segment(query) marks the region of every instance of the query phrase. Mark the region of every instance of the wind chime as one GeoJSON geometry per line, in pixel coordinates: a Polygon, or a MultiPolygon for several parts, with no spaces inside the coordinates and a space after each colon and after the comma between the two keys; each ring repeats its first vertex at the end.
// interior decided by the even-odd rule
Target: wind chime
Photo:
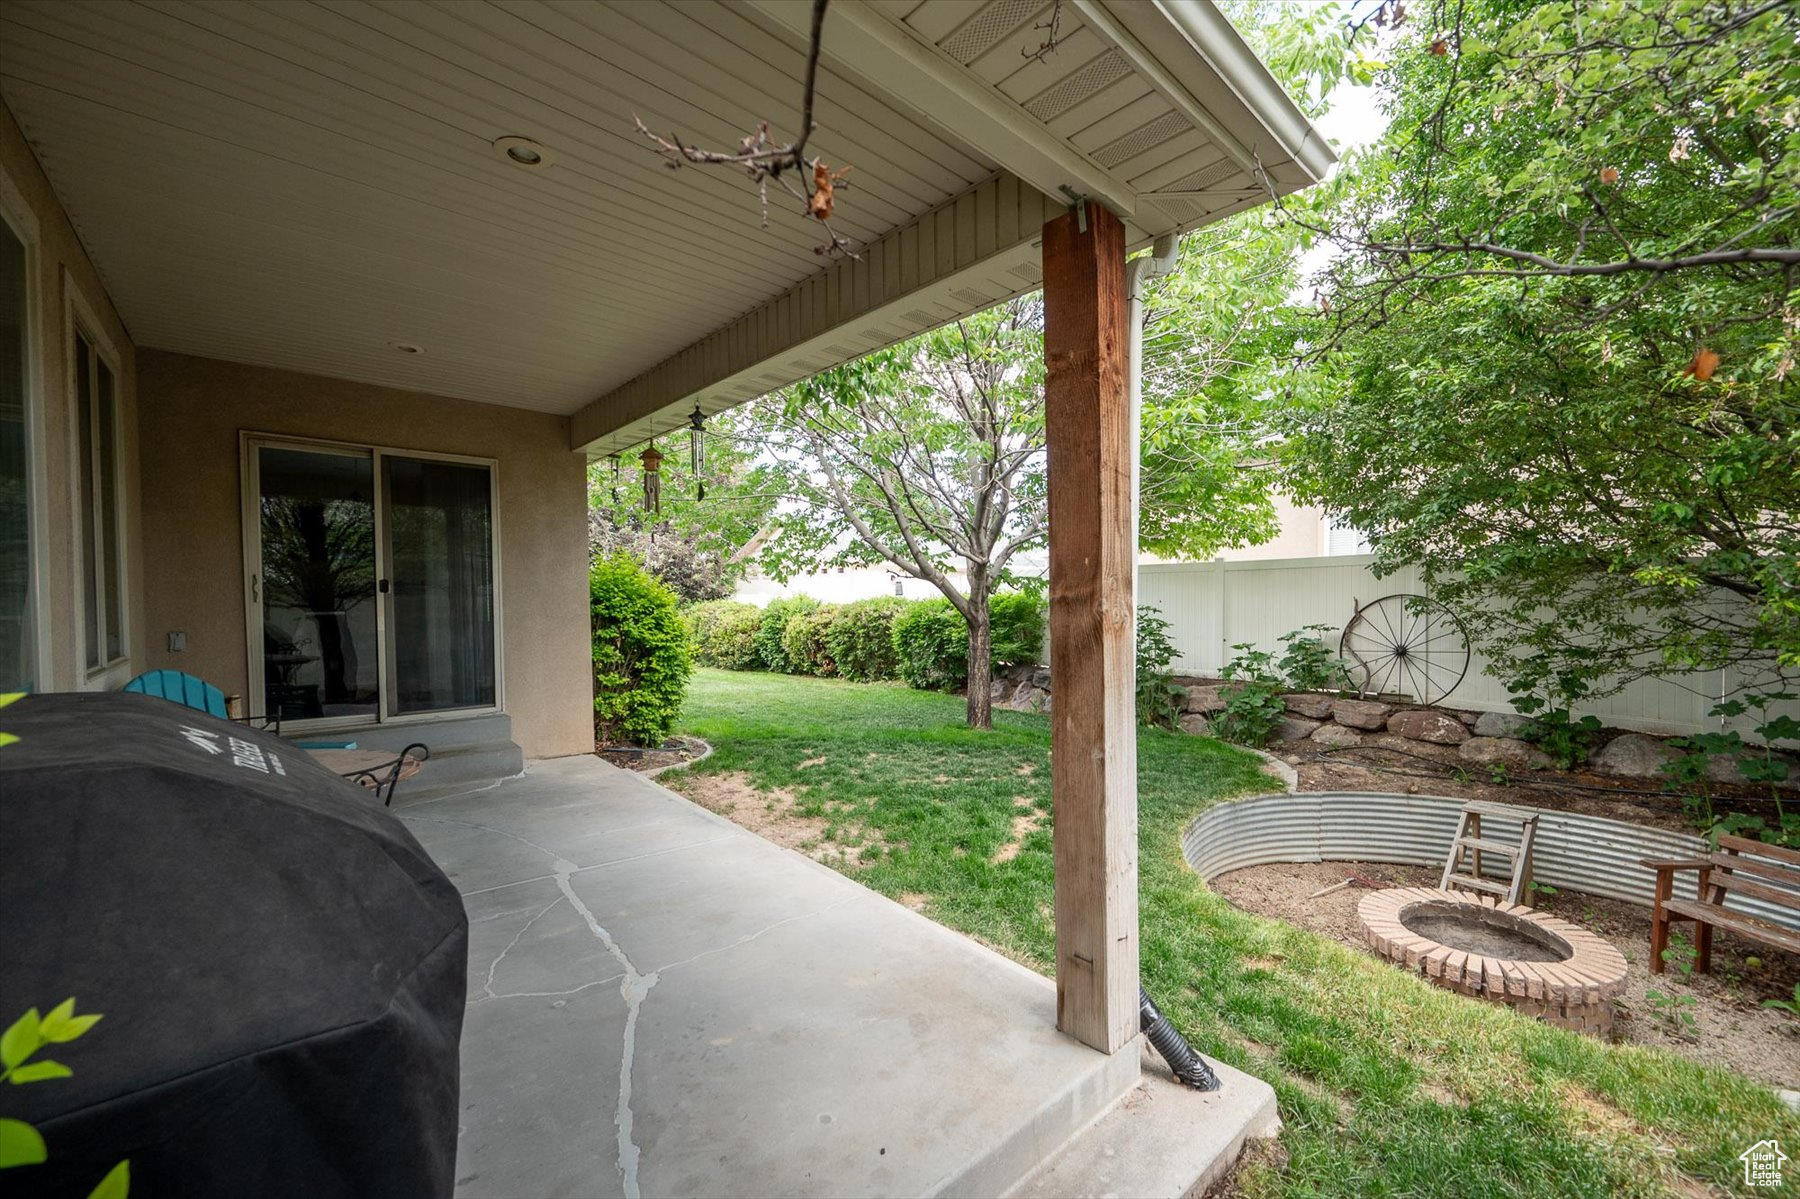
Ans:
{"type": "MultiPolygon", "coordinates": [[[[661,481],[661,466],[665,456],[657,450],[653,439],[641,455],[643,486],[643,510],[660,515],[661,481]]],[[[696,481],[697,500],[705,500],[704,472],[706,460],[704,414],[697,403],[689,419],[690,469],[696,481]]],[[[615,455],[614,462],[616,485],[618,460],[615,455]]]]}
{"type": "Polygon", "coordinates": [[[641,455],[641,463],[643,474],[643,507],[645,511],[660,515],[660,472],[663,455],[656,449],[654,439],[641,455]]]}
{"type": "Polygon", "coordinates": [[[608,456],[611,464],[611,501],[614,508],[618,506],[621,475],[621,457],[617,452],[608,456]]]}
{"type": "Polygon", "coordinates": [[[696,482],[696,499],[702,502],[705,498],[705,464],[704,415],[698,403],[690,416],[690,466],[692,475],[696,482]]]}

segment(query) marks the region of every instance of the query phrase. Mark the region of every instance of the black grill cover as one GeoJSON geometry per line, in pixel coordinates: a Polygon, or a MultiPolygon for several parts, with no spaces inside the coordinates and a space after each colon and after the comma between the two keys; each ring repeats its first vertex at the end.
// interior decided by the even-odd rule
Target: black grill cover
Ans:
{"type": "Polygon", "coordinates": [[[71,1078],[0,1087],[0,1114],[33,1123],[47,1140],[48,1163],[5,1171],[0,1187],[9,1194],[84,1196],[121,1158],[130,1158],[131,1196],[450,1195],[458,1117],[458,1048],[466,991],[466,915],[456,890],[399,821],[370,798],[280,739],[148,696],[114,693],[33,695],[0,710],[0,728],[22,739],[0,751],[0,1030],[31,1006],[43,1013],[72,995],[78,1012],[104,1016],[84,1037],[39,1051],[73,1069],[71,1078]]]}

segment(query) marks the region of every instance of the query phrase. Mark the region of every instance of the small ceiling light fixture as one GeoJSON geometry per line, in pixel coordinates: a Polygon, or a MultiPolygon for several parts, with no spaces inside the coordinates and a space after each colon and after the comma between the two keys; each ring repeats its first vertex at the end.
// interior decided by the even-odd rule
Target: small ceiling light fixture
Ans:
{"type": "Polygon", "coordinates": [[[425,352],[423,347],[415,343],[395,340],[388,343],[388,347],[402,354],[413,355],[420,355],[425,352]]]}
{"type": "Polygon", "coordinates": [[[528,169],[540,169],[549,165],[554,161],[547,149],[532,139],[520,136],[504,136],[496,139],[492,144],[497,153],[513,165],[528,169]]]}

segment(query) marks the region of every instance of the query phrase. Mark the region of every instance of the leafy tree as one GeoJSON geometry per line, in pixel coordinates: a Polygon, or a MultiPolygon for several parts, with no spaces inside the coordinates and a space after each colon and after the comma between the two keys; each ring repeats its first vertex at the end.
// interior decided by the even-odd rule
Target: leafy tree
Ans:
{"type": "Polygon", "coordinates": [[[821,374],[773,397],[761,407],[763,438],[771,460],[763,469],[795,503],[774,518],[780,535],[770,539],[762,559],[778,577],[827,566],[887,563],[936,587],[967,623],[967,719],[970,727],[990,728],[991,636],[990,598],[1017,552],[1043,544],[1045,529],[1042,309],[1036,299],[1020,299],[821,374]],[[966,574],[966,589],[952,577],[958,563],[966,574]]]}
{"type": "MultiPolygon", "coordinates": [[[[1270,207],[1255,208],[1183,235],[1175,271],[1148,285],[1142,375],[1140,544],[1144,550],[1176,558],[1205,559],[1225,548],[1263,543],[1279,532],[1273,493],[1282,483],[1270,450],[1285,401],[1278,368],[1291,359],[1298,331],[1292,299],[1300,285],[1301,254],[1319,239],[1316,217],[1328,208],[1336,187],[1327,184],[1289,199],[1285,215],[1270,207]]],[[[1368,84],[1378,64],[1365,54],[1345,8],[1337,4],[1267,0],[1241,0],[1226,6],[1226,13],[1303,109],[1315,117],[1327,111],[1336,88],[1345,83],[1368,84]]]]}
{"type": "Polygon", "coordinates": [[[1799,395],[1793,373],[1800,328],[1795,231],[1800,222],[1800,7],[1789,3],[1468,0],[1409,12],[1394,36],[1386,102],[1392,120],[1384,146],[1358,164],[1329,231],[1345,252],[1333,265],[1312,331],[1316,367],[1291,382],[1303,404],[1288,451],[1297,489],[1369,535],[1382,569],[1416,562],[1439,597],[1461,610],[1505,677],[1568,677],[1596,696],[1641,676],[1737,665],[1754,675],[1800,667],[1799,395]]]}

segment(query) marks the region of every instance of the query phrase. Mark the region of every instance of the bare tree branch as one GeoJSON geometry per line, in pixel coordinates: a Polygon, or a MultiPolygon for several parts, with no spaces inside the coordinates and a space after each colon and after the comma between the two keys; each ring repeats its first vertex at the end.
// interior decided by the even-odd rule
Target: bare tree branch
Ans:
{"type": "Polygon", "coordinates": [[[742,169],[757,188],[762,208],[762,226],[768,226],[768,186],[773,182],[800,203],[800,212],[822,225],[830,240],[814,248],[816,253],[858,258],[854,243],[836,232],[830,222],[835,206],[837,191],[850,185],[844,180],[851,167],[833,168],[819,157],[806,157],[807,144],[816,127],[813,115],[824,20],[830,0],[813,0],[810,42],[805,68],[800,131],[794,139],[784,144],[772,143],[770,121],[760,120],[733,151],[708,150],[685,141],[677,132],[659,136],[634,113],[636,130],[662,154],[671,170],[686,164],[735,166],[742,169]]]}

